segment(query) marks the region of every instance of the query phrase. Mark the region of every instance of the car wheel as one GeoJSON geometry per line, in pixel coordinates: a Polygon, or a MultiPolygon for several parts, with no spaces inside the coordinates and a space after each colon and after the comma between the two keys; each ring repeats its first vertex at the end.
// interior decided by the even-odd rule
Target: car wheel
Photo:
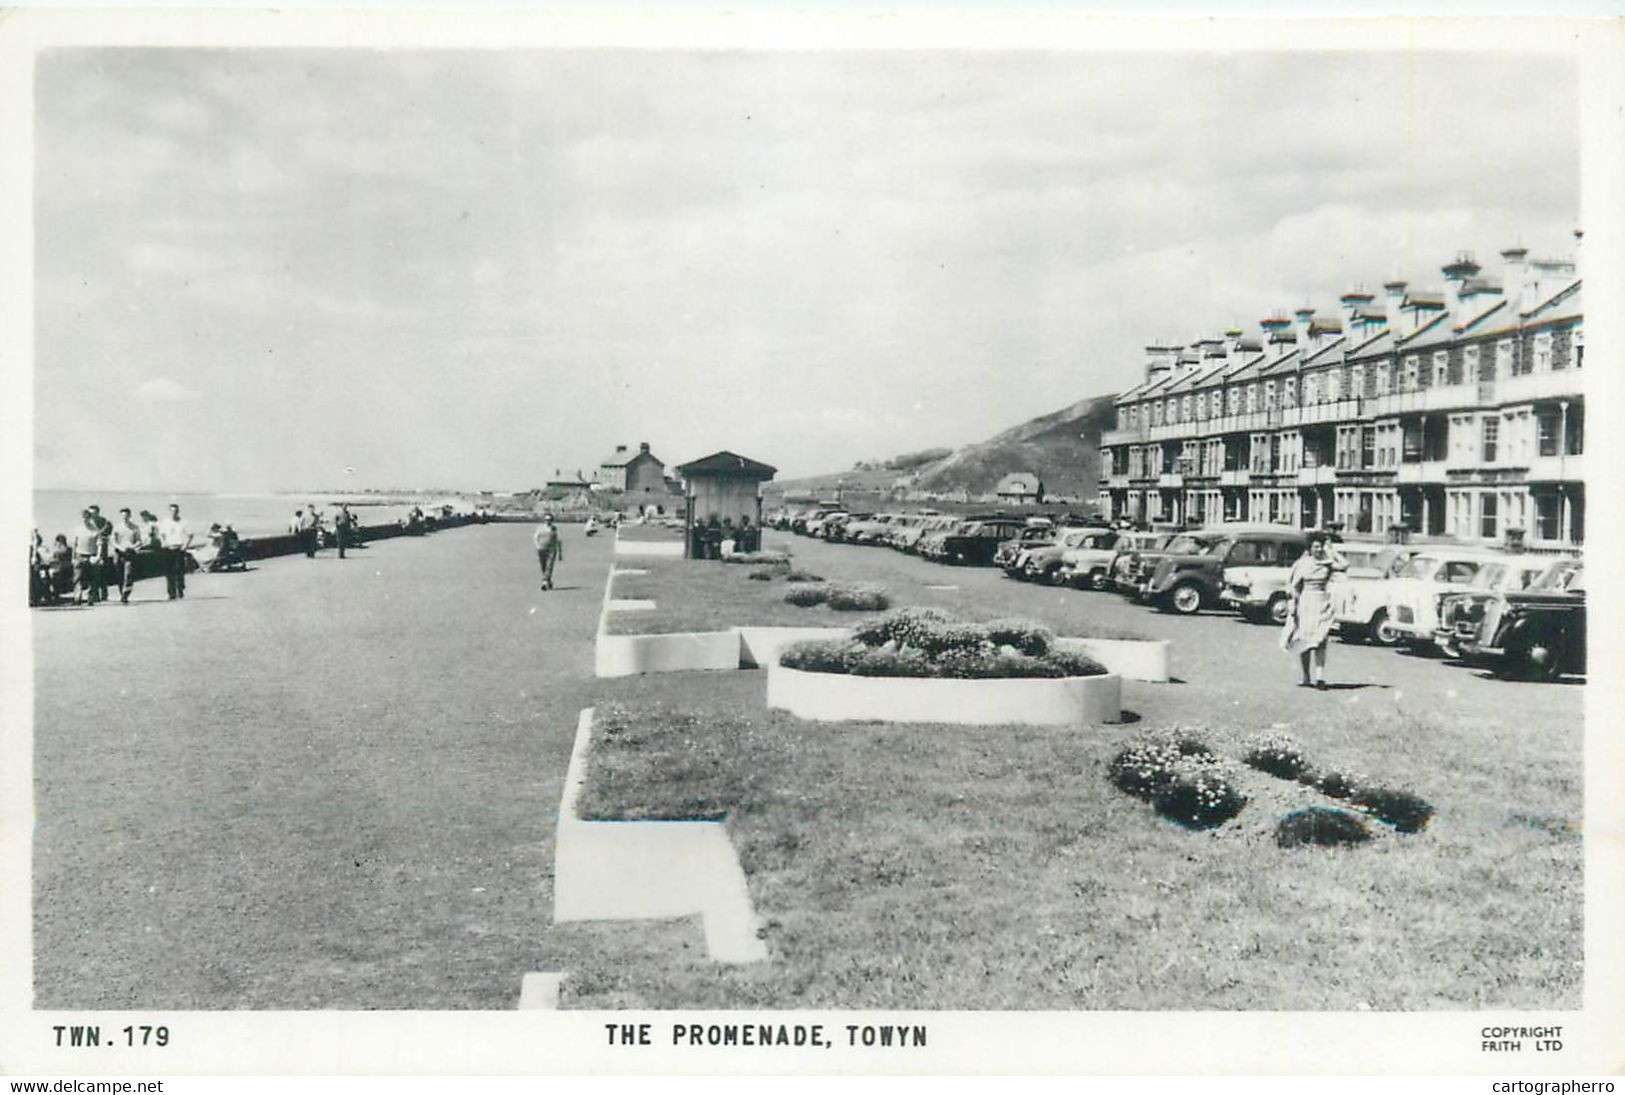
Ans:
{"type": "Polygon", "coordinates": [[[1102,569],[1097,569],[1089,575],[1089,587],[1096,591],[1108,591],[1111,587],[1111,581],[1106,571],[1102,569]]]}
{"type": "Polygon", "coordinates": [[[1286,596],[1277,594],[1269,601],[1267,607],[1267,620],[1277,626],[1284,625],[1290,613],[1290,601],[1286,596]]]}
{"type": "Polygon", "coordinates": [[[1400,640],[1401,635],[1392,625],[1385,610],[1378,610],[1372,619],[1367,631],[1367,639],[1375,645],[1383,647],[1391,647],[1397,645],[1400,640]]]}
{"type": "Polygon", "coordinates": [[[1171,610],[1181,615],[1194,615],[1201,609],[1203,601],[1201,589],[1196,585],[1187,582],[1175,586],[1166,597],[1165,602],[1171,610]]]}
{"type": "Polygon", "coordinates": [[[1537,641],[1524,648],[1521,659],[1527,668],[1527,675],[1534,679],[1545,680],[1554,680],[1561,677],[1565,656],[1561,638],[1555,638],[1545,641],[1537,641]]]}
{"type": "Polygon", "coordinates": [[[1050,568],[1046,576],[1049,583],[1054,586],[1061,587],[1068,584],[1067,578],[1058,565],[1050,568]]]}

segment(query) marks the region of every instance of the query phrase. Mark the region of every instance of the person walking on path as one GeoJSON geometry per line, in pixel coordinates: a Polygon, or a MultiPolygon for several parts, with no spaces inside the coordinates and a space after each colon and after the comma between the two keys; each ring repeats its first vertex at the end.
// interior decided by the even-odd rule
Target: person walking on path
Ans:
{"type": "Polygon", "coordinates": [[[542,524],[537,527],[534,537],[543,578],[542,589],[549,590],[553,588],[553,579],[556,563],[562,559],[562,541],[553,516],[550,512],[544,516],[542,524]]]}
{"type": "Polygon", "coordinates": [[[93,575],[95,590],[95,601],[99,602],[109,600],[109,573],[111,569],[111,545],[112,523],[100,513],[99,505],[93,504],[88,507],[100,535],[93,575]]]}
{"type": "Polygon", "coordinates": [[[127,604],[134,584],[137,555],[144,542],[144,531],[132,519],[131,510],[126,507],[119,510],[119,521],[115,523],[112,533],[112,544],[114,549],[121,603],[127,604]]]}
{"type": "Polygon", "coordinates": [[[86,508],[82,513],[81,526],[74,532],[73,547],[75,589],[74,604],[94,604],[96,600],[96,570],[101,540],[101,531],[91,510],[86,508]]]}
{"type": "Polygon", "coordinates": [[[193,539],[190,529],[181,518],[179,504],[171,503],[169,518],[159,523],[158,532],[162,550],[161,565],[165,573],[168,598],[172,600],[184,598],[186,566],[193,539]]]}
{"type": "Polygon", "coordinates": [[[350,512],[346,503],[341,503],[338,512],[334,518],[334,528],[338,558],[342,559],[346,558],[346,549],[354,519],[350,512]]]}
{"type": "Polygon", "coordinates": [[[1298,656],[1302,678],[1300,687],[1314,687],[1323,691],[1327,686],[1324,678],[1327,647],[1335,616],[1328,585],[1334,573],[1346,570],[1347,564],[1326,533],[1317,531],[1308,536],[1308,551],[1295,562],[1289,574],[1287,586],[1292,603],[1280,637],[1281,648],[1298,656]]]}
{"type": "Polygon", "coordinates": [[[300,513],[298,528],[302,547],[307,558],[315,558],[318,542],[318,514],[313,504],[300,513]]]}

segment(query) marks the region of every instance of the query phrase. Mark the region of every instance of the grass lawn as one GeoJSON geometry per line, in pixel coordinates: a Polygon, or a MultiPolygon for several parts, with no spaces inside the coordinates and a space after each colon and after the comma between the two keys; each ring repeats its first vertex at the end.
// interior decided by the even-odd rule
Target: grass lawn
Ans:
{"type": "Polygon", "coordinates": [[[612,596],[618,599],[652,599],[657,605],[653,611],[611,612],[606,623],[607,633],[617,635],[720,631],[736,625],[846,627],[874,614],[860,611],[836,611],[822,605],[801,608],[784,601],[785,594],[798,585],[784,581],[781,568],[707,561],[651,558],[621,562],[624,569],[646,570],[645,574],[619,574],[613,580],[612,596]],[[751,580],[751,572],[774,572],[772,581],[751,580]]]}
{"type": "MultiPolygon", "coordinates": [[[[1239,765],[1237,781],[1252,801],[1234,821],[1207,833],[1183,830],[1108,784],[1104,769],[1119,745],[1151,725],[1086,729],[811,723],[763,709],[761,674],[671,674],[603,683],[583,817],[727,817],[772,957],[756,967],[727,967],[707,962],[694,923],[558,926],[545,944],[568,969],[566,1007],[1129,1009],[1449,1009],[1578,1007],[1581,996],[1580,734],[1473,721],[1420,721],[1402,714],[1310,705],[1289,728],[1318,768],[1357,772],[1428,799],[1439,812],[1420,835],[1399,835],[1373,822],[1378,837],[1359,849],[1277,848],[1273,828],[1289,809],[1337,802],[1239,765]]],[[[1227,721],[1223,709],[1184,724],[1220,753],[1240,761],[1242,739],[1264,727],[1227,721]]]]}

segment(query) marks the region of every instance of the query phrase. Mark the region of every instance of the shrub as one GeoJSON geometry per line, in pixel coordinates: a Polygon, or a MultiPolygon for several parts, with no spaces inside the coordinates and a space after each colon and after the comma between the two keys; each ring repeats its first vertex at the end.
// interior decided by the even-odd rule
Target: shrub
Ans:
{"type": "Polygon", "coordinates": [[[1306,781],[1322,793],[1332,798],[1346,799],[1359,790],[1360,783],[1356,777],[1345,773],[1335,772],[1328,772],[1317,775],[1313,773],[1305,773],[1306,781]]]}
{"type": "Polygon", "coordinates": [[[830,585],[825,599],[830,608],[839,611],[880,611],[889,607],[890,601],[884,588],[878,585],[866,584],[848,585],[836,584],[830,585]]]}
{"type": "Polygon", "coordinates": [[[901,650],[885,647],[872,648],[864,647],[865,652],[857,658],[849,671],[858,676],[912,678],[928,678],[935,675],[935,668],[924,654],[916,650],[906,648],[901,650]]]}
{"type": "Polygon", "coordinates": [[[1311,807],[1288,814],[1282,818],[1276,829],[1276,841],[1279,846],[1285,848],[1307,845],[1334,846],[1349,846],[1366,842],[1372,837],[1364,819],[1347,811],[1317,807],[1311,807]]]}
{"type": "Polygon", "coordinates": [[[1208,757],[1212,755],[1205,745],[1193,739],[1181,739],[1168,735],[1157,735],[1136,740],[1123,747],[1108,765],[1108,779],[1118,790],[1150,802],[1159,791],[1173,780],[1182,759],[1189,757],[1208,757]]]}
{"type": "Polygon", "coordinates": [[[785,602],[800,607],[811,607],[824,603],[828,597],[828,589],[818,585],[802,585],[789,590],[785,596],[785,602]]]}
{"type": "Polygon", "coordinates": [[[1045,654],[1053,648],[1056,636],[1050,629],[1034,621],[1015,618],[993,620],[984,625],[989,641],[996,646],[1011,646],[1020,653],[1035,657],[1045,654]]]}
{"type": "Polygon", "coordinates": [[[1279,733],[1266,733],[1249,738],[1244,744],[1244,762],[1251,767],[1285,780],[1296,780],[1310,770],[1310,765],[1297,742],[1288,735],[1279,733]]]}
{"type": "Polygon", "coordinates": [[[771,581],[773,576],[771,571],[766,569],[755,569],[748,573],[747,578],[750,580],[767,581],[771,581]]]}
{"type": "Polygon", "coordinates": [[[1104,675],[1108,672],[1105,667],[1087,655],[1077,652],[1052,649],[1040,657],[1042,662],[1057,669],[1056,676],[1093,676],[1104,675]]]}
{"type": "Polygon", "coordinates": [[[1156,792],[1152,800],[1154,808],[1162,816],[1187,828],[1202,830],[1215,828],[1234,818],[1246,806],[1248,799],[1230,781],[1221,765],[1211,756],[1186,756],[1176,765],[1171,779],[1156,792]]]}
{"type": "Polygon", "coordinates": [[[871,648],[850,639],[802,640],[786,646],[780,656],[780,664],[787,668],[809,672],[830,673],[850,673],[862,657],[871,652],[871,648]]]}
{"type": "Polygon", "coordinates": [[[725,563],[753,566],[790,566],[790,555],[781,552],[765,551],[757,552],[735,553],[722,559],[725,563]]]}
{"type": "Polygon", "coordinates": [[[1356,789],[1349,797],[1349,803],[1392,826],[1401,833],[1413,834],[1425,827],[1435,812],[1433,807],[1419,797],[1408,792],[1380,788],[1356,789]]]}
{"type": "Polygon", "coordinates": [[[823,577],[809,572],[793,569],[785,573],[785,580],[794,583],[820,583],[826,581],[823,577]]]}

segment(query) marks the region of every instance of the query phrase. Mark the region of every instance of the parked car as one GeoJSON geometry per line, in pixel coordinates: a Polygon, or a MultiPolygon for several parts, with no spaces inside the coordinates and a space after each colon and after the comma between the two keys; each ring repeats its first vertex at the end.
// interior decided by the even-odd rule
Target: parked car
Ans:
{"type": "Polygon", "coordinates": [[[1163,532],[1142,532],[1129,532],[1121,536],[1115,548],[1106,587],[1131,596],[1136,592],[1140,560],[1147,554],[1160,552],[1172,538],[1171,534],[1163,532]]]}
{"type": "Polygon", "coordinates": [[[1401,639],[1388,620],[1388,584],[1421,549],[1406,545],[1340,544],[1340,550],[1349,564],[1348,571],[1333,575],[1329,588],[1340,638],[1346,641],[1366,641],[1378,646],[1393,646],[1401,639]]]}
{"type": "Polygon", "coordinates": [[[847,540],[846,528],[854,521],[864,521],[874,518],[874,513],[852,513],[848,512],[829,516],[819,527],[819,534],[822,539],[834,542],[843,542],[847,540]]]}
{"type": "Polygon", "coordinates": [[[1142,592],[1142,598],[1162,610],[1188,615],[1219,603],[1224,584],[1224,571],[1233,559],[1238,567],[1263,566],[1262,559],[1268,556],[1278,559],[1289,554],[1294,559],[1305,550],[1306,534],[1301,530],[1280,527],[1254,530],[1206,529],[1176,536],[1164,550],[1142,592]]]}
{"type": "Polygon", "coordinates": [[[820,510],[807,520],[804,530],[808,536],[821,537],[823,527],[827,522],[845,517],[846,513],[842,510],[820,510]]]}
{"type": "Polygon", "coordinates": [[[1229,550],[1224,562],[1219,600],[1255,623],[1283,624],[1290,612],[1291,596],[1287,587],[1292,566],[1306,549],[1306,538],[1301,535],[1292,538],[1254,534],[1241,537],[1229,550]]]}
{"type": "Polygon", "coordinates": [[[993,562],[1005,570],[1008,576],[1019,557],[1026,549],[1055,542],[1056,532],[1052,526],[1045,525],[1039,526],[1029,525],[1021,529],[1017,535],[1000,543],[994,555],[993,562]]]}
{"type": "Polygon", "coordinates": [[[914,536],[911,543],[906,543],[903,550],[925,557],[932,557],[928,547],[965,523],[960,518],[946,515],[942,515],[934,518],[922,526],[914,536]]]}
{"type": "Polygon", "coordinates": [[[1448,593],[1459,592],[1472,581],[1482,567],[1493,560],[1506,557],[1480,548],[1430,547],[1414,555],[1398,574],[1387,582],[1387,618],[1400,642],[1431,650],[1438,617],[1438,604],[1448,593]]]}
{"type": "Polygon", "coordinates": [[[844,530],[844,540],[850,543],[864,545],[884,544],[886,535],[899,515],[889,514],[876,514],[867,519],[849,521],[844,530]]]}
{"type": "Polygon", "coordinates": [[[1463,592],[1446,594],[1439,601],[1433,643],[1448,657],[1461,657],[1456,637],[1462,633],[1474,633],[1488,602],[1499,599],[1504,593],[1524,591],[1549,568],[1553,561],[1551,557],[1528,555],[1510,555],[1505,558],[1487,563],[1481,568],[1463,592]]]}
{"type": "Polygon", "coordinates": [[[1109,528],[1097,526],[1081,526],[1061,529],[1058,535],[1047,543],[1031,545],[1020,552],[1007,570],[1011,575],[1029,581],[1039,581],[1054,585],[1066,585],[1069,578],[1065,562],[1066,558],[1080,551],[1095,551],[1107,555],[1117,539],[1117,533],[1109,528]]]}
{"type": "Polygon", "coordinates": [[[999,542],[1015,535],[1022,526],[1020,519],[1003,518],[997,519],[967,521],[959,528],[935,541],[935,558],[948,563],[962,565],[991,565],[999,542]]]}
{"type": "Polygon", "coordinates": [[[1566,673],[1586,673],[1586,619],[1583,562],[1575,559],[1561,559],[1551,564],[1525,591],[1505,593],[1487,603],[1484,616],[1471,631],[1459,630],[1457,641],[1464,654],[1490,664],[1498,676],[1554,679],[1566,673]]]}

